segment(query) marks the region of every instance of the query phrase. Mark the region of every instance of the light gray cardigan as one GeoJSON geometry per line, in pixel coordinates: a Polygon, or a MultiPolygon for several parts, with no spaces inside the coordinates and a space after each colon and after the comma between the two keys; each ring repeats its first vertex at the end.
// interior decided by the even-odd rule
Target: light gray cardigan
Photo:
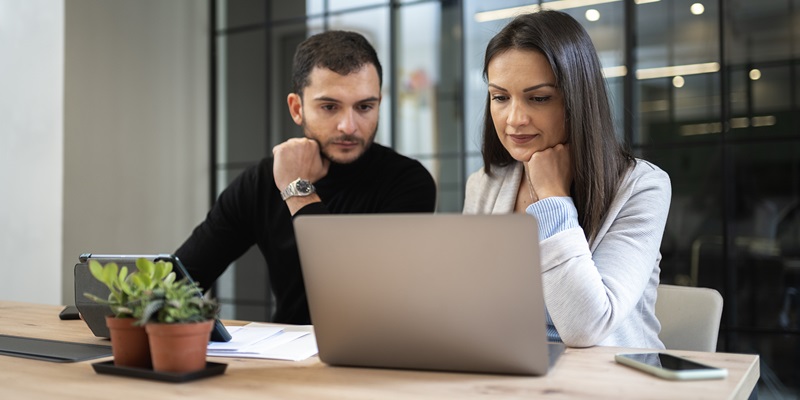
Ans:
{"type": "MultiPolygon", "coordinates": [[[[667,173],[647,161],[638,160],[625,176],[595,238],[589,244],[581,228],[566,229],[540,242],[544,294],[546,307],[552,321],[565,344],[572,347],[585,347],[597,345],[659,349],[665,348],[658,337],[660,325],[654,313],[657,286],[659,281],[661,255],[659,251],[671,200],[671,185],[667,173]]],[[[505,214],[513,212],[523,168],[520,162],[505,167],[493,167],[491,176],[486,175],[482,169],[472,174],[467,181],[464,214],[505,214]]]]}

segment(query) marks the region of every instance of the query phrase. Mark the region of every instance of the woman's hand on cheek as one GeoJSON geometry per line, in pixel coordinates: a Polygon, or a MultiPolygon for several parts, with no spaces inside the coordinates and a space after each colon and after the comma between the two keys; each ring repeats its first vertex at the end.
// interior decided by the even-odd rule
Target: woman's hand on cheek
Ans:
{"type": "Polygon", "coordinates": [[[529,180],[535,193],[539,200],[549,197],[560,196],[569,196],[571,183],[573,178],[571,158],[568,144],[559,144],[553,147],[534,153],[531,158],[527,163],[527,171],[529,180]]]}

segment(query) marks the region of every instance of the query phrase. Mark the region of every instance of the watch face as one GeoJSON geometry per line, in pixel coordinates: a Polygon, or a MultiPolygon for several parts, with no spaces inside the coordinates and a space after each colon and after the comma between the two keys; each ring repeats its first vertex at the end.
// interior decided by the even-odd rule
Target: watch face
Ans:
{"type": "Polygon", "coordinates": [[[296,187],[299,193],[306,194],[311,192],[311,186],[310,182],[304,180],[300,180],[296,185],[296,187]]]}

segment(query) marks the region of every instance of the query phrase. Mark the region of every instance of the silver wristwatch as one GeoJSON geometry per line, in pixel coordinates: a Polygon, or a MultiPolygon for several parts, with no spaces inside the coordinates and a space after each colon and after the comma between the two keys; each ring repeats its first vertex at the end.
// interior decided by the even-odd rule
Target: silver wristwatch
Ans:
{"type": "Polygon", "coordinates": [[[299,178],[292,182],[281,192],[281,196],[284,201],[291,197],[300,196],[306,196],[310,195],[315,192],[315,188],[310,181],[299,178]]]}

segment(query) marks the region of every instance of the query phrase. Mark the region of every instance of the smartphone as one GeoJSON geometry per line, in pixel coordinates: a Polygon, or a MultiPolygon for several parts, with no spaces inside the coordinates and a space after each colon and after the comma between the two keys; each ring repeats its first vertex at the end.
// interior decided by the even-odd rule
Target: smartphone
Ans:
{"type": "Polygon", "coordinates": [[[650,353],[620,353],[615,355],[615,361],[621,364],[638,369],[665,379],[674,380],[721,379],[727,377],[727,369],[705,365],[685,358],[661,352],[654,352],[650,353]]]}

